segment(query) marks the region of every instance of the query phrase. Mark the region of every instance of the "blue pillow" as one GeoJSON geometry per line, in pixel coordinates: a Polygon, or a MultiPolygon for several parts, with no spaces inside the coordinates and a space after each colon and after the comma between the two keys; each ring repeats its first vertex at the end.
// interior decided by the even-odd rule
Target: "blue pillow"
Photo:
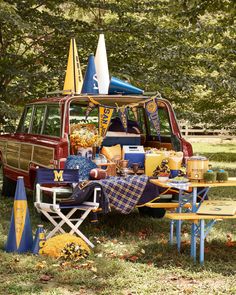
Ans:
{"type": "Polygon", "coordinates": [[[89,180],[89,174],[91,170],[92,169],[97,168],[97,165],[89,159],[81,156],[71,155],[69,155],[65,163],[65,169],[79,169],[79,181],[89,180]]]}

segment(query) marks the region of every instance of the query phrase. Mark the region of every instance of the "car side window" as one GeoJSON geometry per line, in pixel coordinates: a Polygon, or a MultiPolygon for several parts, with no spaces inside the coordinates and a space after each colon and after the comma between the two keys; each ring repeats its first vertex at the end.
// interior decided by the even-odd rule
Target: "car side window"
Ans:
{"type": "Polygon", "coordinates": [[[86,121],[86,111],[88,107],[86,106],[82,106],[77,103],[71,103],[70,108],[70,124],[75,124],[88,122],[86,123],[92,123],[96,125],[98,125],[98,108],[96,107],[93,109],[91,111],[88,115],[86,121]]]}
{"type": "Polygon", "coordinates": [[[47,106],[46,114],[45,118],[45,122],[44,126],[43,131],[42,133],[45,135],[49,135],[59,137],[60,135],[61,120],[60,119],[60,110],[59,106],[47,106]]]}
{"type": "Polygon", "coordinates": [[[33,118],[33,123],[31,131],[32,134],[41,134],[42,127],[44,116],[45,110],[45,106],[36,106],[34,111],[33,118]]]}
{"type": "Polygon", "coordinates": [[[30,126],[32,114],[32,106],[28,106],[30,107],[26,107],[24,111],[20,121],[16,132],[19,133],[28,133],[30,126]]]}

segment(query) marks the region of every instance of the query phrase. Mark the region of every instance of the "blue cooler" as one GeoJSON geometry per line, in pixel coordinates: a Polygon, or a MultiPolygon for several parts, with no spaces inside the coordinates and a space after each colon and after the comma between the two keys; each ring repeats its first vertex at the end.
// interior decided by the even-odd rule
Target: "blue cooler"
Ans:
{"type": "Polygon", "coordinates": [[[141,138],[140,134],[134,134],[122,132],[116,132],[108,131],[105,138],[104,139],[102,145],[105,146],[112,146],[118,144],[122,145],[120,146],[129,145],[140,145],[141,143],[141,138]]]}
{"type": "Polygon", "coordinates": [[[131,167],[133,163],[138,163],[141,165],[138,167],[142,168],[144,167],[145,153],[143,146],[137,145],[130,145],[128,146],[124,145],[123,148],[123,157],[125,160],[129,160],[128,166],[131,167]]]}

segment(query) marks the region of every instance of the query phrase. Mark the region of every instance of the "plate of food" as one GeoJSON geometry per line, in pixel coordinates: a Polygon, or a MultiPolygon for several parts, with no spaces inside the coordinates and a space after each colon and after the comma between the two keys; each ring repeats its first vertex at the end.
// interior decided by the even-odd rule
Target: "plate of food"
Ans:
{"type": "Polygon", "coordinates": [[[189,179],[185,177],[181,177],[177,176],[177,177],[170,179],[169,178],[169,182],[174,183],[188,183],[189,181],[189,179]]]}

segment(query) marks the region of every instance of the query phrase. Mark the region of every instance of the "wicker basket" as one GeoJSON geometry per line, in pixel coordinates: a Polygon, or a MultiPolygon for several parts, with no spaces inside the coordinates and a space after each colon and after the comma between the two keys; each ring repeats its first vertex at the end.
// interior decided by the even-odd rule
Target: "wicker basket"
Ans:
{"type": "Polygon", "coordinates": [[[116,170],[116,164],[112,162],[108,163],[105,163],[97,164],[97,166],[102,168],[105,167],[107,168],[105,170],[108,176],[115,176],[117,175],[116,170]]]}

